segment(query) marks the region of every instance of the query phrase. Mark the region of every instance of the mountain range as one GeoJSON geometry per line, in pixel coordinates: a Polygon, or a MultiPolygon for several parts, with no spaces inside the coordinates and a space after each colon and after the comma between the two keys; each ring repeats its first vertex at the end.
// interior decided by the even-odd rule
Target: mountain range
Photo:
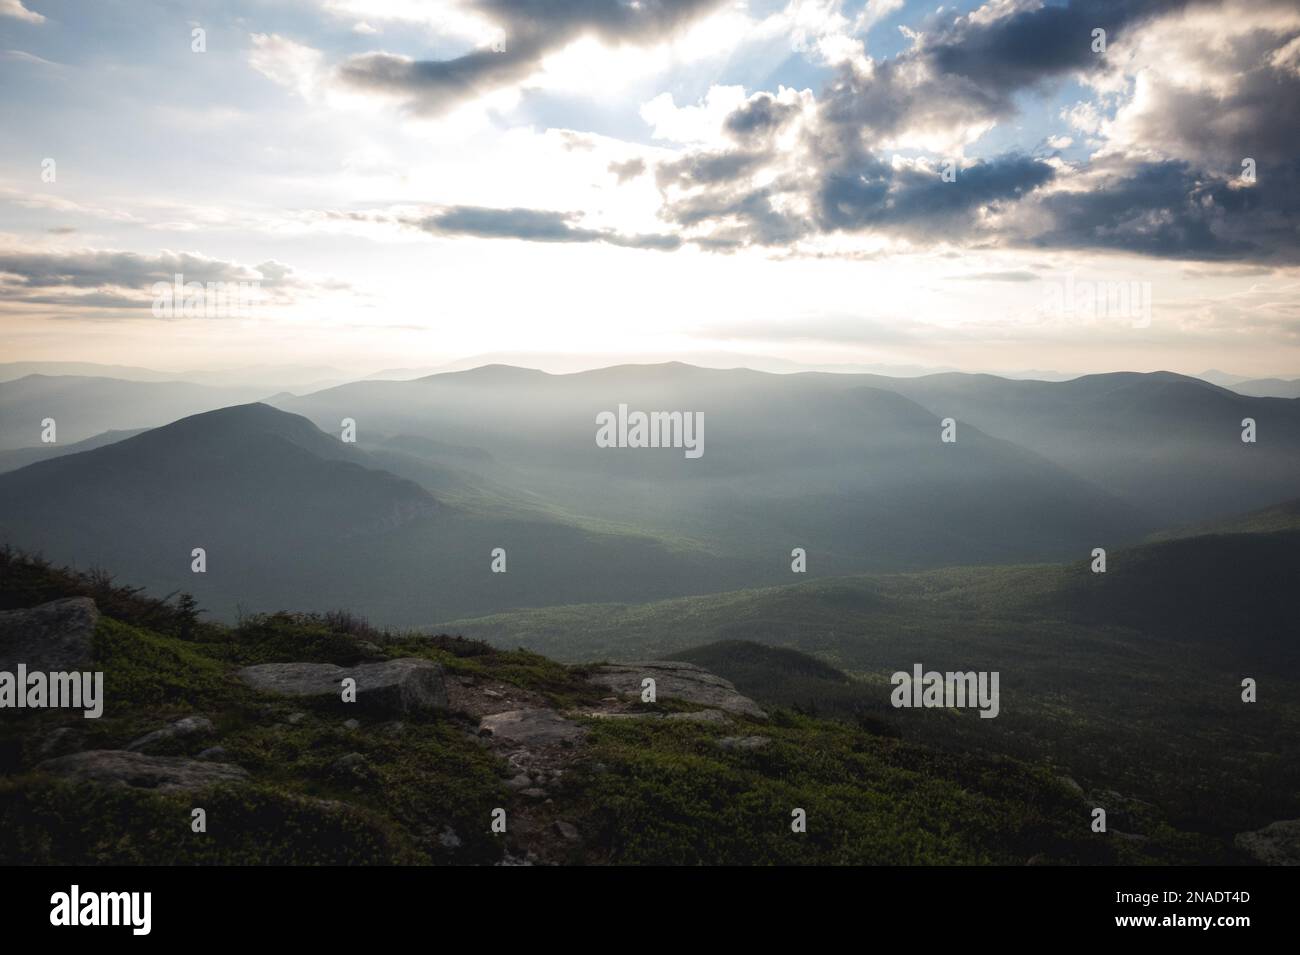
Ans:
{"type": "MultiPolygon", "coordinates": [[[[1082,559],[1096,547],[1118,548],[1169,527],[1207,520],[1300,496],[1300,402],[1244,397],[1201,381],[1168,374],[1115,374],[1054,383],[951,374],[904,379],[818,373],[783,375],[669,365],[623,366],[564,376],[497,365],[408,381],[368,381],[204,412],[117,440],[90,436],[74,449],[63,440],[141,426],[141,416],[228,397],[198,386],[35,376],[0,385],[20,396],[0,417],[11,436],[57,414],[62,453],[0,475],[0,532],[7,543],[80,565],[101,564],[159,591],[189,590],[224,619],[243,607],[351,608],[386,624],[409,626],[530,606],[655,599],[787,582],[795,549],[804,549],[809,576],[910,571],[958,565],[1082,559]],[[601,448],[595,440],[597,415],[620,407],[699,414],[704,454],[692,460],[679,448],[601,448]],[[198,546],[209,555],[206,574],[191,573],[190,554],[198,546]],[[1256,418],[1259,442],[1243,444],[1240,421],[1256,418]],[[953,443],[942,441],[943,418],[955,418],[953,443]],[[505,550],[505,574],[491,571],[497,548],[505,550]],[[342,441],[346,418],[354,422],[356,443],[342,441]]],[[[1,453],[16,467],[28,448],[1,453]]]]}

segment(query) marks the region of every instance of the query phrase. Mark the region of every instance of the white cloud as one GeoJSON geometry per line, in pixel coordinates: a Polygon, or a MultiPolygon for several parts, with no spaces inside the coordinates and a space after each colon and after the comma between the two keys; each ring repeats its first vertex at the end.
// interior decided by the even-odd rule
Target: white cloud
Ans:
{"type": "Polygon", "coordinates": [[[0,16],[5,16],[25,21],[31,23],[43,23],[46,18],[41,14],[26,8],[21,0],[0,0],[0,16]]]}
{"type": "Polygon", "coordinates": [[[250,36],[253,46],[248,58],[250,66],[257,71],[280,85],[295,91],[305,99],[310,99],[319,86],[323,75],[323,54],[317,50],[276,34],[255,34],[250,36]]]}
{"type": "Polygon", "coordinates": [[[654,138],[684,144],[702,145],[721,142],[723,138],[722,127],[724,119],[746,101],[745,89],[740,86],[712,86],[701,103],[677,106],[671,93],[662,93],[640,107],[640,115],[652,128],[654,138]]]}

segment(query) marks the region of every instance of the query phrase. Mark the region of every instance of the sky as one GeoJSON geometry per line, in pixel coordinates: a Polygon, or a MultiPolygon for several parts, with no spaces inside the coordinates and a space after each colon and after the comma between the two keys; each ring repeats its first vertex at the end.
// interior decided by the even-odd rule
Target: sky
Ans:
{"type": "Polygon", "coordinates": [[[936,4],[876,0],[0,0],[0,361],[90,361],[181,371],[279,363],[329,367],[353,375],[507,352],[530,355],[534,365],[737,355],[819,365],[902,365],[984,371],[1224,370],[1247,377],[1300,377],[1300,4],[1121,0],[936,4]],[[163,300],[178,281],[203,283],[208,305],[197,314],[163,300]],[[236,301],[206,283],[246,286],[236,301]]]}

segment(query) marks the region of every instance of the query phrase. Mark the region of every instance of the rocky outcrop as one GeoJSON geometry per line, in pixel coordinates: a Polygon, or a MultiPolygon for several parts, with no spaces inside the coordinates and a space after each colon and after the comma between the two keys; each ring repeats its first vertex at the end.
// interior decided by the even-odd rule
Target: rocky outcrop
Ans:
{"type": "Polygon", "coordinates": [[[214,724],[208,719],[201,716],[190,716],[176,721],[166,726],[133,740],[125,747],[129,751],[145,751],[171,739],[200,734],[212,733],[214,724]]]}
{"type": "Polygon", "coordinates": [[[349,678],[356,680],[356,707],[386,713],[406,713],[447,708],[448,699],[443,668],[434,662],[418,658],[403,658],[346,668],[329,664],[307,663],[284,663],[249,666],[238,671],[240,678],[257,690],[286,696],[342,700],[342,680],[349,678]]]}
{"type": "Polygon", "coordinates": [[[528,746],[542,746],[560,744],[574,744],[586,736],[586,730],[582,726],[561,716],[553,710],[541,708],[513,710],[486,716],[480,721],[480,731],[504,742],[528,746]]]}
{"type": "Polygon", "coordinates": [[[1258,830],[1237,834],[1234,841],[1237,848],[1249,853],[1265,865],[1300,866],[1300,819],[1278,821],[1274,822],[1258,830]]]}
{"type": "Polygon", "coordinates": [[[596,669],[589,677],[592,682],[621,694],[641,696],[643,679],[654,678],[657,698],[671,697],[757,719],[766,719],[766,714],[756,703],[738,692],[732,683],[693,664],[677,661],[648,661],[603,666],[596,669]]]}
{"type": "Polygon", "coordinates": [[[122,750],[91,750],[44,761],[36,766],[36,770],[60,776],[76,782],[92,782],[107,785],[121,785],[164,792],[191,790],[224,783],[238,783],[248,779],[246,770],[232,764],[173,757],[160,757],[122,750]]]}
{"type": "Polygon", "coordinates": [[[30,671],[61,672],[80,670],[91,658],[93,636],[99,616],[94,600],[87,597],[72,597],[53,601],[26,609],[0,612],[0,670],[13,671],[19,663],[25,664],[30,671]]]}

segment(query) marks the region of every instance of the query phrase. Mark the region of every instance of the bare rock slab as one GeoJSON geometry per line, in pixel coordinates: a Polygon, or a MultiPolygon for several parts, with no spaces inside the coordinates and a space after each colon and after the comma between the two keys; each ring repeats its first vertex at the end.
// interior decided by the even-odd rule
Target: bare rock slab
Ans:
{"type": "Polygon", "coordinates": [[[239,671],[240,678],[257,690],[286,696],[342,700],[342,680],[350,677],[356,681],[356,706],[374,711],[407,714],[419,711],[446,709],[448,700],[443,666],[431,661],[418,658],[404,658],[346,668],[330,664],[304,663],[263,664],[244,668],[239,671]]]}
{"type": "Polygon", "coordinates": [[[26,609],[0,612],[0,670],[13,671],[19,663],[26,664],[28,669],[49,672],[66,672],[80,669],[91,657],[93,637],[99,616],[95,603],[90,597],[76,597],[57,600],[26,609]]]}
{"type": "Polygon", "coordinates": [[[198,789],[218,784],[244,782],[249,774],[241,767],[231,764],[174,757],[160,757],[122,750],[92,750],[55,758],[37,764],[36,770],[64,777],[76,782],[93,782],[106,785],[121,785],[164,792],[198,789]]]}
{"type": "Polygon", "coordinates": [[[581,740],[586,734],[585,728],[549,709],[535,708],[508,711],[483,717],[480,723],[480,732],[485,732],[504,742],[537,746],[556,744],[572,744],[581,740]]]}
{"type": "Polygon", "coordinates": [[[589,678],[592,682],[621,694],[640,696],[642,689],[642,680],[648,677],[655,679],[656,697],[670,697],[757,719],[766,719],[767,715],[755,702],[739,693],[732,683],[693,664],[677,661],[647,661],[603,666],[596,669],[589,678]]]}
{"type": "Polygon", "coordinates": [[[1276,821],[1258,830],[1237,834],[1234,840],[1236,847],[1249,853],[1265,865],[1300,866],[1300,819],[1276,821]]]}
{"type": "Polygon", "coordinates": [[[144,735],[129,743],[125,748],[131,751],[145,751],[157,745],[172,739],[199,734],[211,733],[214,728],[210,720],[201,716],[191,716],[176,721],[164,727],[144,735]]]}

